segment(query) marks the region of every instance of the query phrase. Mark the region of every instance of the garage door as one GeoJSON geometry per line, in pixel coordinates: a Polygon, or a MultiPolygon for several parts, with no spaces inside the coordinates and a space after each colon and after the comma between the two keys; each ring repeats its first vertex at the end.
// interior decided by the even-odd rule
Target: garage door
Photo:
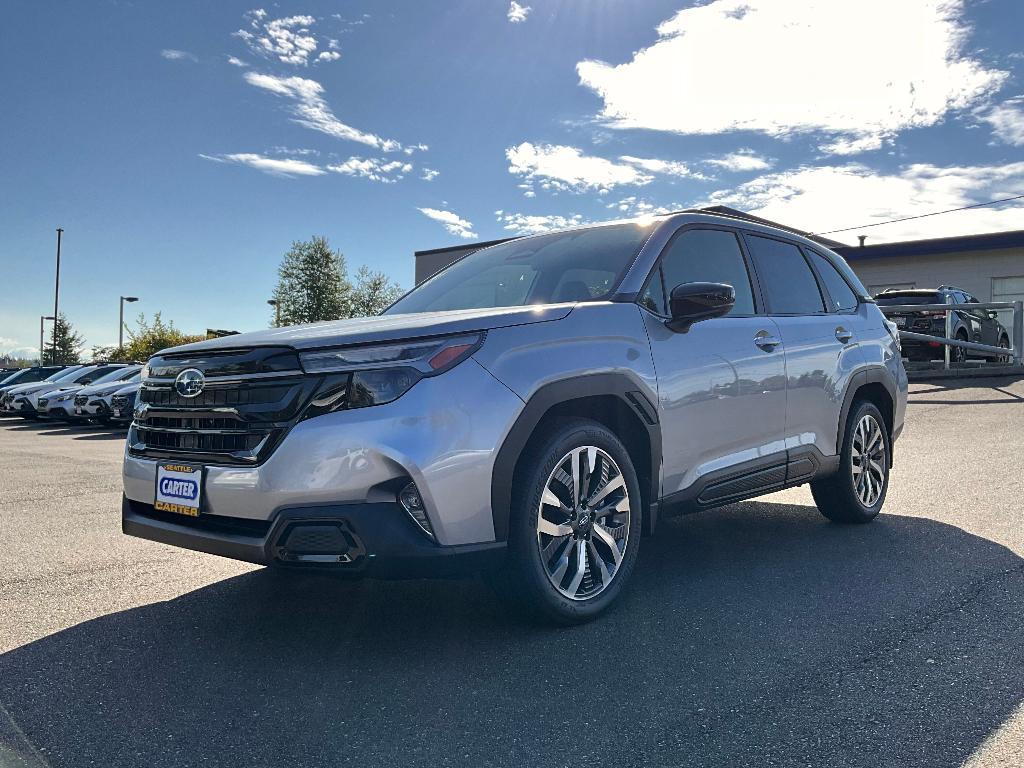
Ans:
{"type": "MultiPolygon", "coordinates": [[[[992,301],[1001,302],[1024,301],[1024,276],[992,278],[992,301]]],[[[1011,310],[999,310],[999,319],[1012,335],[1013,317],[1011,310]]]]}

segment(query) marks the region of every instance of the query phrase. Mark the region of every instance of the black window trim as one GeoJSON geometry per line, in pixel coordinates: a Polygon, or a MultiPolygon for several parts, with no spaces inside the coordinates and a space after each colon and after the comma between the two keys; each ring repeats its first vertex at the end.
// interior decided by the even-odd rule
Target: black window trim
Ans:
{"type": "Polygon", "coordinates": [[[662,270],[663,261],[678,237],[690,230],[711,230],[727,232],[734,235],[747,271],[755,311],[751,314],[730,314],[718,319],[760,317],[766,314],[759,281],[740,229],[728,226],[700,222],[683,224],[674,231],[662,248],[636,296],[635,303],[650,314],[664,320],[670,319],[670,315],[656,312],[643,304],[643,297],[655,276],[661,278],[663,305],[667,314],[669,308],[668,293],[662,270]]]}
{"type": "MultiPolygon", "coordinates": [[[[804,252],[802,244],[784,237],[778,236],[773,233],[765,233],[757,230],[741,229],[744,241],[749,237],[759,237],[776,241],[796,247],[808,268],[818,288],[823,310],[819,312],[809,313],[793,313],[773,312],[769,296],[765,293],[764,298],[766,310],[765,314],[769,317],[816,317],[827,316],[834,313],[828,311],[828,303],[819,275],[804,252]]],[[[756,274],[756,262],[751,258],[751,260],[756,274]]]]}
{"type": "Polygon", "coordinates": [[[811,266],[823,295],[828,296],[827,309],[830,314],[852,315],[857,313],[862,300],[857,291],[849,282],[839,269],[834,266],[831,259],[816,249],[806,246],[802,246],[808,262],[811,266]],[[819,272],[814,260],[808,257],[811,252],[826,261],[849,289],[856,302],[853,308],[841,310],[835,307],[835,302],[824,279],[819,272]]]}

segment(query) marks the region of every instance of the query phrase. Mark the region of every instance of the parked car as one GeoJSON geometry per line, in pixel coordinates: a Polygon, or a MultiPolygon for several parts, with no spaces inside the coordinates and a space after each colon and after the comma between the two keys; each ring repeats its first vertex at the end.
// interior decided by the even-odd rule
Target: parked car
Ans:
{"type": "Polygon", "coordinates": [[[28,402],[25,397],[35,391],[42,390],[71,376],[85,366],[79,365],[65,367],[40,380],[8,387],[0,398],[0,413],[7,415],[21,415],[28,402]]]}
{"type": "Polygon", "coordinates": [[[18,392],[12,403],[18,414],[27,419],[47,418],[50,398],[59,396],[64,392],[76,387],[93,383],[96,379],[116,369],[124,367],[124,364],[86,364],[52,382],[42,383],[18,392]]]}
{"type": "Polygon", "coordinates": [[[110,396],[110,403],[111,409],[109,419],[110,424],[127,425],[132,422],[138,395],[142,382],[136,382],[118,390],[110,396]]]}
{"type": "MultiPolygon", "coordinates": [[[[957,307],[951,314],[951,334],[947,337],[946,311],[902,311],[889,316],[899,329],[943,338],[950,338],[1000,347],[1009,351],[1001,355],[968,350],[960,347],[950,346],[950,361],[963,363],[970,357],[995,358],[1005,362],[1009,362],[1010,334],[1000,322],[996,312],[977,309],[972,309],[970,305],[980,303],[974,296],[953,286],[942,286],[936,289],[914,289],[886,290],[874,297],[880,306],[931,304],[952,304],[957,307]]],[[[902,341],[902,355],[913,361],[927,361],[944,356],[943,344],[938,341],[923,341],[907,339],[902,341]]]]}
{"type": "Polygon", "coordinates": [[[131,365],[105,377],[105,381],[98,381],[92,385],[83,388],[76,393],[73,402],[73,417],[77,419],[94,421],[101,424],[109,424],[112,411],[111,404],[111,399],[119,390],[124,389],[126,385],[138,382],[140,378],[141,365],[131,365]]]}
{"type": "Polygon", "coordinates": [[[4,378],[0,379],[0,402],[6,392],[16,387],[39,382],[43,380],[56,375],[65,370],[66,366],[37,366],[29,368],[24,368],[12,373],[7,374],[4,378]]]}
{"type": "Polygon", "coordinates": [[[81,412],[83,407],[78,405],[78,397],[86,397],[85,407],[88,407],[89,394],[94,391],[108,389],[111,393],[125,386],[130,378],[137,375],[142,366],[134,365],[119,365],[107,373],[97,378],[90,384],[74,384],[51,392],[39,398],[39,408],[42,413],[45,407],[45,418],[56,419],[70,422],[83,421],[89,416],[81,412]]]}
{"type": "Polygon", "coordinates": [[[515,239],[470,253],[401,298],[381,316],[250,333],[168,349],[146,365],[124,461],[123,531],[130,535],[280,568],[313,568],[371,576],[429,575],[483,569],[500,592],[545,619],[565,624],[590,619],[615,601],[635,565],[643,533],[654,533],[658,517],[713,507],[808,482],[821,513],[837,522],[866,523],[878,515],[886,496],[894,441],[902,431],[908,386],[895,332],[842,257],[801,236],[734,217],[687,212],[515,239]]]}

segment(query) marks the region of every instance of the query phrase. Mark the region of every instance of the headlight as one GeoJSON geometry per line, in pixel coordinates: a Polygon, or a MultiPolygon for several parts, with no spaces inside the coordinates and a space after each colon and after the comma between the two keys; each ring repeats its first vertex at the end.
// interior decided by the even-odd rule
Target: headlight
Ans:
{"type": "Polygon", "coordinates": [[[423,340],[394,344],[319,350],[299,354],[303,368],[310,373],[330,373],[309,405],[303,417],[308,418],[343,409],[364,407],[392,402],[401,396],[421,379],[445,372],[466,359],[478,348],[483,338],[482,333],[437,339],[423,340]]]}

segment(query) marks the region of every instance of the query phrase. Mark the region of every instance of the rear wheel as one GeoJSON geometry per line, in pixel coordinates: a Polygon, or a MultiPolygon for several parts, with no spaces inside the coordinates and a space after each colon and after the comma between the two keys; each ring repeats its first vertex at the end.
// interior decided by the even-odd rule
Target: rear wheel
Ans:
{"type": "Polygon", "coordinates": [[[596,422],[580,419],[558,427],[526,454],[510,521],[508,562],[496,581],[498,591],[534,617],[557,624],[574,624],[592,619],[608,607],[620,593],[636,562],[640,540],[641,498],[636,474],[627,450],[612,432],[596,422]]]}
{"type": "Polygon", "coordinates": [[[843,523],[866,523],[874,519],[882,508],[886,496],[889,477],[889,459],[890,441],[885,421],[879,409],[872,402],[861,401],[854,403],[847,421],[840,460],[840,468],[836,474],[811,483],[812,494],[819,511],[831,521],[843,523]]]}
{"type": "MultiPolygon", "coordinates": [[[[967,356],[968,350],[962,347],[952,346],[950,349],[950,361],[954,363],[965,363],[967,360],[967,356]]],[[[957,332],[955,336],[956,340],[967,342],[969,340],[966,333],[961,330],[957,332]]]]}
{"type": "MultiPolygon", "coordinates": [[[[1003,349],[1010,350],[1010,345],[1009,340],[1007,336],[1001,336],[999,340],[998,346],[1003,349]]],[[[1009,364],[1012,358],[1010,354],[1003,354],[998,356],[997,361],[1004,364],[1009,364]]]]}

